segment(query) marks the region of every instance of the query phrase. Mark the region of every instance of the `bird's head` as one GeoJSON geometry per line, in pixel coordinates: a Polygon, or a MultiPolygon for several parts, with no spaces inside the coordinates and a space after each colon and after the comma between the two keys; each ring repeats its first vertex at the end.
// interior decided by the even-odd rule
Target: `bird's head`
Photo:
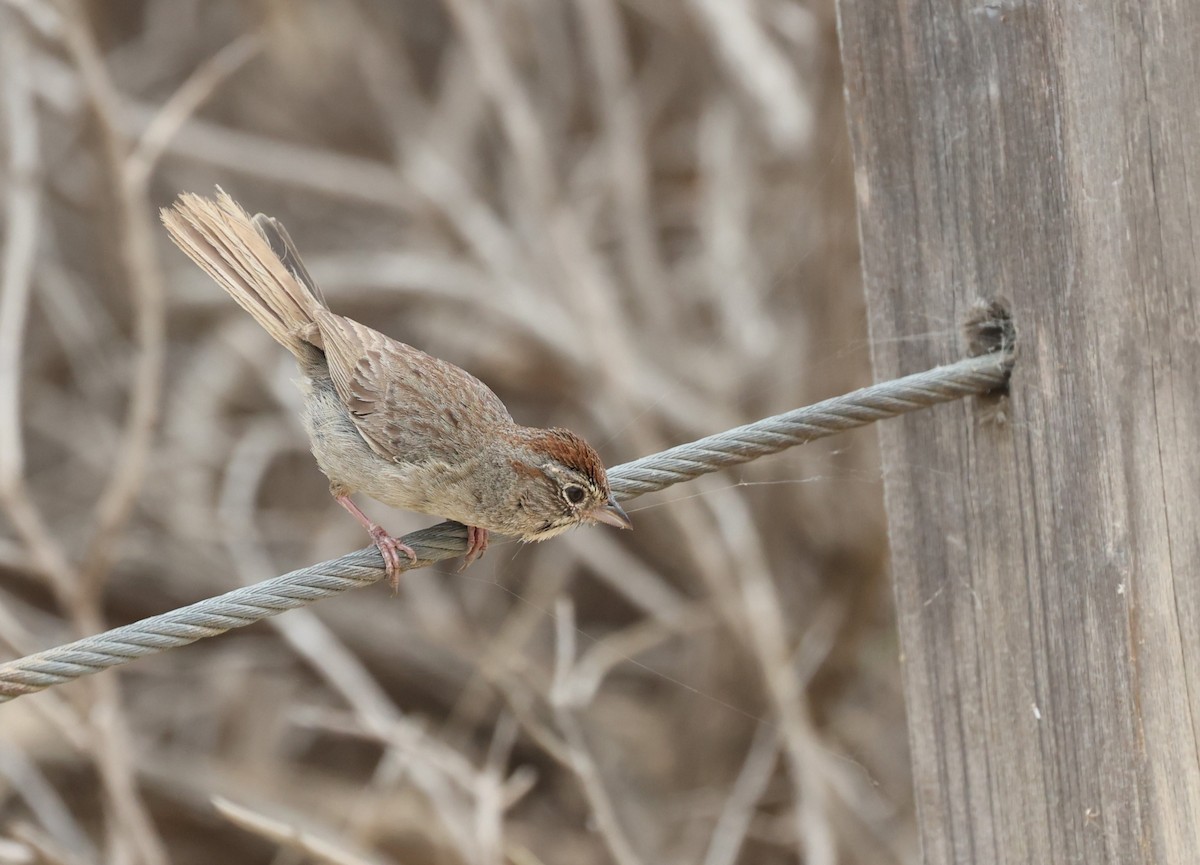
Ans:
{"type": "Polygon", "coordinates": [[[544,540],[575,526],[587,523],[601,523],[624,529],[633,528],[630,519],[611,493],[604,466],[597,452],[579,436],[565,429],[521,429],[519,455],[512,464],[520,479],[515,507],[526,521],[527,530],[521,533],[526,541],[544,540]]]}

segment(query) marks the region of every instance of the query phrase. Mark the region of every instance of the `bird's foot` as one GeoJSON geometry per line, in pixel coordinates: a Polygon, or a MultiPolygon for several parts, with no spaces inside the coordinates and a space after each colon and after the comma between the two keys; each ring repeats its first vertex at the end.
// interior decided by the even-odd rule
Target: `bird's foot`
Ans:
{"type": "Polygon", "coordinates": [[[488,530],[473,526],[467,526],[467,548],[463,563],[459,569],[460,572],[466,568],[485,552],[489,544],[488,530]]]}
{"type": "Polygon", "coordinates": [[[417,560],[416,552],[409,546],[390,535],[387,531],[370,520],[345,493],[339,493],[335,490],[331,489],[335,496],[335,500],[353,516],[368,532],[379,550],[385,565],[385,571],[394,594],[398,591],[399,580],[404,569],[401,565],[400,553],[405,554],[411,563],[415,564],[417,560]]]}
{"type": "Polygon", "coordinates": [[[392,536],[388,532],[378,525],[373,525],[368,528],[369,533],[380,552],[385,564],[385,571],[394,594],[398,591],[400,577],[405,569],[400,558],[401,554],[407,556],[410,564],[416,564],[417,556],[413,548],[392,536]]]}

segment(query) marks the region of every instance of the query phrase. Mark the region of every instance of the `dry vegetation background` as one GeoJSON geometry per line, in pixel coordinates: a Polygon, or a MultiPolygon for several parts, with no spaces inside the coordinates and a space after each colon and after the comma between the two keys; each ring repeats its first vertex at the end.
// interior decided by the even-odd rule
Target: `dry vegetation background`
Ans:
{"type": "MultiPolygon", "coordinates": [[[[362,530],[330,500],[298,425],[291,359],[166,240],[155,213],[179,192],[221,185],[248,207],[283,219],[336,310],[465,367],[491,384],[521,422],[567,425],[586,435],[612,464],[864,384],[869,378],[832,2],[733,0],[160,0],[82,3],[0,0],[4,228],[0,352],[0,652],[15,657],[364,546],[362,530]]],[[[540,546],[499,545],[463,575],[448,567],[410,573],[394,599],[382,585],[0,707],[0,863],[663,863],[911,862],[915,846],[874,434],[868,429],[632,502],[636,531],[582,530],[540,546]]],[[[430,522],[370,505],[368,511],[398,533],[430,522]]]]}

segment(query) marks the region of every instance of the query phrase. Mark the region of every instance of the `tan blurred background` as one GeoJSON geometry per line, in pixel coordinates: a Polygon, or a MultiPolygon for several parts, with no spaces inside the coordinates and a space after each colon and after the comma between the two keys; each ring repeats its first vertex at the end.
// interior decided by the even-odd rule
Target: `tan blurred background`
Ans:
{"type": "MultiPolygon", "coordinates": [[[[0,653],[11,658],[363,547],[364,534],[330,499],[298,425],[291,359],[166,240],[155,211],[181,191],[223,189],[285,222],[334,309],[466,368],[491,384],[520,422],[569,426],[588,437],[611,464],[857,387],[870,381],[832,1],[704,0],[153,0],[83,3],[0,0],[4,228],[0,350],[0,653]]],[[[867,429],[631,502],[636,531],[581,530],[537,547],[499,544],[464,574],[449,566],[407,574],[397,598],[378,586],[0,707],[0,862],[227,863],[889,863],[916,859],[875,435],[867,429]]],[[[363,502],[369,513],[399,534],[431,521],[363,502]]]]}

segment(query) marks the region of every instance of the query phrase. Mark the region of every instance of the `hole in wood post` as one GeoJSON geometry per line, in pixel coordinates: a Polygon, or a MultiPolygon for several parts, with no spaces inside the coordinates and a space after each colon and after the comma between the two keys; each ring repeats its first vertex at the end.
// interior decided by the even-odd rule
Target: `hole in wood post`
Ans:
{"type": "MultiPolygon", "coordinates": [[[[965,318],[963,326],[968,354],[973,357],[996,353],[1015,354],[1016,330],[1007,302],[1001,298],[988,301],[981,301],[974,305],[965,318]]],[[[1004,408],[999,404],[1008,394],[1007,378],[1005,384],[984,395],[982,399],[991,402],[1002,412],[1004,408]]]]}

